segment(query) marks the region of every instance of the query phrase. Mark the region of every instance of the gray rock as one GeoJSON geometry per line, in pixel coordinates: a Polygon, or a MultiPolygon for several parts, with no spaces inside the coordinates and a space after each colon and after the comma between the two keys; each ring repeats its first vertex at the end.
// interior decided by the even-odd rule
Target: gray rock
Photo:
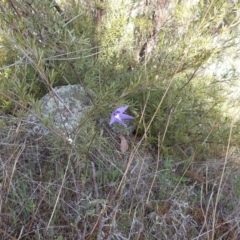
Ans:
{"type": "Polygon", "coordinates": [[[44,135],[48,135],[51,131],[55,131],[60,135],[64,135],[68,138],[72,137],[73,132],[75,131],[79,124],[80,120],[84,117],[86,110],[90,109],[91,105],[91,101],[81,86],[78,84],[76,85],[70,85],[58,87],[54,88],[54,89],[39,100],[39,106],[37,103],[31,114],[27,118],[26,123],[30,124],[30,128],[32,132],[37,134],[44,135]]]}

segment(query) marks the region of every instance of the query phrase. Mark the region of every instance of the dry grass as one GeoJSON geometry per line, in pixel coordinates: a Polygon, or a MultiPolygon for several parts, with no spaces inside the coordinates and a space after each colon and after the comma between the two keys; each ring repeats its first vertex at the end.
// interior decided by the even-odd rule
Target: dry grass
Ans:
{"type": "Polygon", "coordinates": [[[227,240],[240,239],[240,177],[238,122],[235,129],[228,112],[237,116],[238,103],[231,100],[223,106],[226,96],[234,96],[221,83],[225,81],[227,86],[233,84],[236,76],[209,78],[208,74],[200,76],[198,72],[205,71],[208,64],[221,57],[239,52],[237,39],[239,20],[237,3],[211,0],[205,6],[201,3],[187,6],[185,1],[179,1],[171,11],[167,4],[156,16],[157,1],[149,1],[150,5],[130,21],[126,19],[131,10],[120,5],[118,10],[114,5],[95,6],[94,0],[81,6],[72,1],[62,1],[63,13],[57,6],[39,5],[37,0],[30,4],[18,1],[11,1],[12,5],[5,1],[1,4],[1,43],[4,48],[2,66],[0,99],[1,103],[0,122],[0,240],[65,240],[136,239],[143,240],[166,239],[227,240]],[[95,112],[80,125],[73,145],[51,128],[48,136],[33,135],[22,120],[40,97],[57,85],[76,84],[76,81],[93,93],[95,112]],[[102,114],[107,114],[114,105],[126,104],[130,104],[139,126],[135,135],[123,137],[128,140],[128,150],[121,150],[119,135],[115,134],[104,123],[101,127],[91,124],[102,114]],[[101,37],[92,15],[94,11],[103,14],[101,37]],[[150,47],[151,39],[155,41],[156,48],[151,48],[151,53],[139,62],[140,53],[150,47]],[[127,22],[138,24],[130,35],[126,30],[127,22]],[[156,19],[149,25],[151,17],[156,19]],[[233,49],[228,54],[227,48],[233,49]],[[230,110],[229,105],[235,105],[230,110]]]}
{"type": "Polygon", "coordinates": [[[26,134],[23,125],[14,125],[14,118],[1,131],[1,235],[3,240],[8,239],[229,239],[239,239],[239,221],[240,193],[238,188],[239,184],[239,161],[233,153],[227,156],[227,162],[223,159],[202,159],[202,161],[187,160],[179,163],[170,159],[160,159],[157,149],[150,148],[144,144],[144,139],[132,136],[128,139],[130,146],[129,151],[123,155],[120,151],[120,139],[105,127],[101,138],[94,141],[92,149],[85,155],[79,154],[82,146],[77,144],[73,146],[61,141],[53,140],[54,136],[39,138],[26,134]]]}

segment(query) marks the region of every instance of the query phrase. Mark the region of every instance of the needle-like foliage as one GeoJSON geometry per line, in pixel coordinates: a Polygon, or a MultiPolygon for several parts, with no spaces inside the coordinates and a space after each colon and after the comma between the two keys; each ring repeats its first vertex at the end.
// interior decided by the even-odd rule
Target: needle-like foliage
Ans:
{"type": "Polygon", "coordinates": [[[37,1],[2,0],[0,4],[0,191],[0,239],[182,239],[238,239],[239,235],[239,131],[239,3],[235,1],[216,0],[176,1],[166,0],[134,1],[130,0],[82,1],[37,1]],[[80,84],[88,97],[90,106],[71,137],[59,133],[50,118],[41,119],[42,113],[38,100],[55,87],[70,84],[80,84]],[[28,114],[35,114],[42,124],[46,125],[50,134],[46,136],[32,135],[25,122],[28,114]],[[131,134],[111,128],[115,120],[124,125],[126,119],[133,121],[134,129],[131,134]],[[124,112],[129,105],[129,116],[124,112]]]}

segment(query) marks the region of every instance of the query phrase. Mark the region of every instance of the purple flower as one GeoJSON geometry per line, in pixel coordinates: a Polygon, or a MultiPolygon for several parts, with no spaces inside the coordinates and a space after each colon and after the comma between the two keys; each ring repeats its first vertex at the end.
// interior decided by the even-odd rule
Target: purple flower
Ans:
{"type": "Polygon", "coordinates": [[[128,109],[128,106],[125,106],[115,109],[111,115],[111,119],[109,124],[112,125],[115,121],[121,124],[126,127],[128,126],[124,123],[124,119],[125,120],[133,119],[133,117],[129,115],[123,113],[128,109]]]}

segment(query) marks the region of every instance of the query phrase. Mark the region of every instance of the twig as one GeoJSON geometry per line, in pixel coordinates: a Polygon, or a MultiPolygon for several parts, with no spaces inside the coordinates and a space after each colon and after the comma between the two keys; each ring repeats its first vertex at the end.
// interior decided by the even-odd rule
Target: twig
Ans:
{"type": "Polygon", "coordinates": [[[70,158],[71,160],[70,155],[71,155],[70,153],[68,160],[65,172],[63,178],[62,183],[60,187],[60,189],[58,193],[58,194],[53,210],[50,218],[46,228],[46,233],[48,230],[50,225],[56,209],[57,205],[59,201],[60,195],[62,191],[62,190],[66,177],[70,163],[70,158]]]}
{"type": "MultiPolygon", "coordinates": [[[[93,161],[91,161],[92,171],[92,176],[94,187],[94,194],[97,201],[96,202],[96,211],[98,215],[100,208],[98,200],[99,199],[99,195],[96,179],[96,172],[95,165],[93,161]]],[[[101,240],[102,238],[102,234],[103,222],[102,215],[101,218],[99,220],[99,226],[98,231],[97,240],[101,240]]]]}
{"type": "Polygon", "coordinates": [[[229,134],[228,143],[225,157],[224,164],[222,172],[220,179],[220,180],[216,197],[215,206],[213,212],[213,216],[212,231],[212,235],[211,239],[213,240],[215,238],[214,235],[214,231],[216,222],[217,208],[220,197],[220,196],[222,189],[222,187],[221,189],[223,183],[224,175],[226,168],[227,163],[229,158],[230,147],[232,135],[233,128],[235,123],[233,119],[231,126],[229,134]]]}

